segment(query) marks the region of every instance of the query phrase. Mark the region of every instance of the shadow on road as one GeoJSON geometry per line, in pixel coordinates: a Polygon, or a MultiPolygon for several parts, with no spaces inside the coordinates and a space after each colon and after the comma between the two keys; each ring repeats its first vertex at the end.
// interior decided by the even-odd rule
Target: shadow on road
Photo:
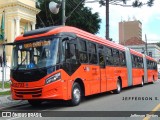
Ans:
{"type": "MultiPolygon", "coordinates": [[[[68,103],[67,101],[61,101],[52,100],[48,101],[44,101],[40,106],[34,107],[29,104],[27,104],[20,106],[14,107],[7,110],[21,110],[21,111],[25,110],[29,111],[27,110],[31,111],[31,110],[35,111],[48,110],[46,109],[50,110],[49,109],[57,111],[55,110],[57,110],[68,107],[71,107],[68,103]]],[[[98,94],[85,97],[83,98],[85,99],[83,99],[81,104],[95,100],[96,100],[106,97],[112,97],[110,96],[115,95],[113,91],[109,91],[111,92],[106,92],[98,94]]],[[[128,92],[138,88],[141,89],[141,87],[137,86],[133,86],[135,87],[129,87],[122,89],[122,93],[124,92],[128,92]]],[[[144,87],[146,87],[154,84],[145,84],[144,87]]]]}

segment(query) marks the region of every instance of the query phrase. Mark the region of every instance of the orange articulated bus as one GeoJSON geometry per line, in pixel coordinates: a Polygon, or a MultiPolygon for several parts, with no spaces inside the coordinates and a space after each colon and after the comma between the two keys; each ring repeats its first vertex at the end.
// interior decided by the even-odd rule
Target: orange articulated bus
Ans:
{"type": "Polygon", "coordinates": [[[14,42],[12,43],[13,47],[13,52],[11,72],[11,77],[12,85],[11,83],[12,98],[15,100],[27,100],[32,106],[38,105],[45,100],[64,100],[69,101],[71,105],[77,105],[80,103],[83,96],[87,96],[113,90],[117,93],[120,93],[122,88],[137,85],[142,85],[143,87],[144,83],[155,82],[158,78],[157,65],[156,61],[152,58],[128,48],[123,46],[101,38],[89,33],[73,27],[65,26],[54,26],[35,30],[28,32],[16,38],[14,42]]]}

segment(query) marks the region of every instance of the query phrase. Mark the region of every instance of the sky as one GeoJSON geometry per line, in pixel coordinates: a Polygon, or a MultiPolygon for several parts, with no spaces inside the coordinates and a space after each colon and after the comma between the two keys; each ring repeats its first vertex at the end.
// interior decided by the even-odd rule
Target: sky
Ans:
{"type": "MultiPolygon", "coordinates": [[[[151,7],[145,6],[140,7],[142,8],[124,7],[116,5],[110,5],[109,13],[110,15],[110,38],[114,39],[112,40],[118,43],[119,41],[119,28],[118,23],[122,21],[129,21],[127,20],[133,21],[134,19],[139,20],[142,22],[142,40],[145,41],[145,34],[147,35],[147,39],[148,43],[153,43],[160,42],[160,2],[159,0],[155,0],[154,3],[155,4],[151,7]]],[[[106,22],[105,15],[105,7],[100,7],[100,6],[97,1],[94,3],[86,3],[86,6],[92,8],[92,11],[93,13],[98,12],[102,20],[101,25],[101,27],[98,34],[96,35],[99,36],[105,39],[105,20],[106,22]]],[[[126,4],[131,4],[131,3],[134,0],[130,0],[131,2],[126,2],[128,3],[126,4]]],[[[139,1],[145,2],[148,0],[141,0],[139,1]]]]}

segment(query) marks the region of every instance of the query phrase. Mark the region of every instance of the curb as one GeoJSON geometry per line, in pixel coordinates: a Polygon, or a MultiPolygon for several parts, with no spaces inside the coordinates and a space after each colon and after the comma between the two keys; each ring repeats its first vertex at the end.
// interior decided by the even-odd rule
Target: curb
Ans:
{"type": "Polygon", "coordinates": [[[2,110],[6,110],[9,111],[6,109],[16,108],[14,107],[19,107],[24,106],[29,104],[27,103],[22,103],[24,104],[10,106],[6,107],[0,107],[1,112],[2,110]]]}
{"type": "Polygon", "coordinates": [[[0,102],[0,107],[1,105],[0,110],[11,108],[13,108],[18,106],[22,106],[28,104],[26,101],[22,100],[19,100],[15,101],[17,100],[12,100],[11,96],[9,95],[5,95],[0,97],[1,101],[0,102]],[[1,99],[1,98],[2,98],[3,99],[1,99]]]}

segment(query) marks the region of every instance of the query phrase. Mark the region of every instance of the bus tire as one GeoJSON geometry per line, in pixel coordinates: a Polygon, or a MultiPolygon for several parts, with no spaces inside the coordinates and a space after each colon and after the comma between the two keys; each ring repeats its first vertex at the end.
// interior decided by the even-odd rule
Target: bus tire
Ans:
{"type": "Polygon", "coordinates": [[[122,88],[122,86],[120,80],[118,80],[117,83],[117,89],[115,91],[116,94],[119,94],[121,92],[122,88]]]}
{"type": "Polygon", "coordinates": [[[28,103],[31,105],[36,107],[41,105],[42,101],[38,100],[28,100],[28,103]]]}
{"type": "Polygon", "coordinates": [[[152,84],[154,84],[155,81],[154,76],[153,74],[153,79],[151,83],[152,84]]]}
{"type": "Polygon", "coordinates": [[[144,86],[144,80],[143,77],[140,85],[140,87],[142,87],[144,86]]]}
{"type": "Polygon", "coordinates": [[[76,106],[80,104],[82,97],[82,91],[80,86],[79,83],[75,82],[72,87],[72,97],[70,101],[69,102],[70,105],[72,106],[76,106]]]}

